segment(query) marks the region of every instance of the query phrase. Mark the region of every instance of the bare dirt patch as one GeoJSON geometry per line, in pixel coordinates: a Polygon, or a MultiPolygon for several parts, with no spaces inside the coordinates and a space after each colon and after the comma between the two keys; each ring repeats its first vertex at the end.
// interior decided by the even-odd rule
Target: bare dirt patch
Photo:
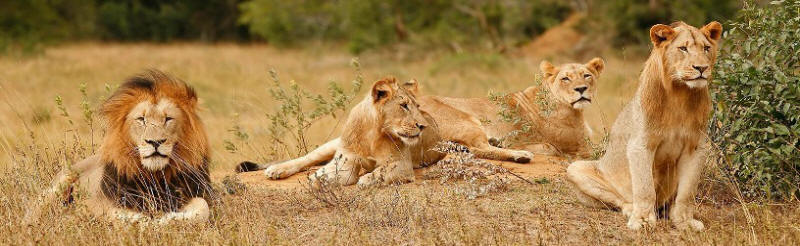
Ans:
{"type": "MultiPolygon", "coordinates": [[[[498,165],[529,180],[534,180],[544,178],[552,179],[562,177],[566,170],[567,163],[565,159],[559,157],[538,155],[529,164],[520,164],[511,162],[495,161],[487,161],[493,164],[498,165]]],[[[307,176],[314,173],[314,171],[321,168],[317,166],[284,179],[276,180],[268,179],[261,171],[236,174],[244,184],[250,186],[265,187],[277,189],[289,190],[302,188],[304,184],[307,184],[307,176]]],[[[415,170],[416,180],[424,180],[424,174],[429,167],[421,168],[415,170]]],[[[219,173],[211,175],[218,178],[227,175],[232,173],[219,173]]]]}

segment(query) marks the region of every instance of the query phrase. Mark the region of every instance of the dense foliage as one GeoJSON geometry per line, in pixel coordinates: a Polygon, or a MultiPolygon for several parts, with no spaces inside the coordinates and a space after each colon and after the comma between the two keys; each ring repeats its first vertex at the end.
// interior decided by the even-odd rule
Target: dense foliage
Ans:
{"type": "Polygon", "coordinates": [[[64,40],[97,39],[124,41],[149,40],[154,41],[167,41],[176,39],[213,41],[223,39],[239,39],[248,37],[247,29],[237,24],[239,0],[177,0],[173,1],[163,0],[2,0],[0,4],[0,52],[17,45],[24,49],[32,49],[42,43],[64,40]]]}
{"type": "Polygon", "coordinates": [[[449,47],[457,51],[467,47],[477,47],[500,51],[529,40],[562,21],[572,12],[587,12],[591,18],[581,25],[587,33],[606,36],[616,44],[647,44],[647,30],[652,24],[684,20],[692,24],[704,23],[710,20],[725,20],[735,12],[738,6],[736,0],[696,0],[662,1],[612,0],[608,1],[584,0],[534,0],[526,1],[504,0],[265,0],[0,0],[0,52],[12,47],[34,48],[43,43],[65,40],[97,39],[118,41],[225,40],[263,40],[276,45],[295,45],[310,40],[338,41],[347,43],[350,50],[356,53],[369,49],[399,43],[405,43],[417,46],[449,47]]]}
{"type": "Polygon", "coordinates": [[[741,187],[747,196],[790,199],[800,197],[800,122],[800,0],[775,1],[765,8],[749,7],[742,11],[737,19],[729,24],[731,28],[724,38],[723,48],[717,64],[714,85],[714,98],[716,105],[711,131],[712,139],[721,152],[725,170],[739,181],[741,187]]]}
{"type": "Polygon", "coordinates": [[[636,43],[643,44],[649,44],[649,28],[655,24],[666,24],[680,20],[693,25],[702,25],[713,20],[720,21],[727,20],[739,10],[739,1],[723,0],[651,0],[647,1],[635,0],[608,0],[606,1],[594,1],[590,12],[595,20],[599,21],[595,27],[606,34],[612,36],[611,41],[615,44],[620,45],[636,43]]]}
{"type": "Polygon", "coordinates": [[[277,0],[252,0],[241,5],[243,14],[240,20],[249,27],[251,32],[271,42],[284,45],[308,39],[326,39],[343,40],[348,42],[351,51],[356,52],[375,47],[400,42],[409,42],[414,44],[456,46],[475,44],[486,44],[491,48],[503,49],[507,43],[532,37],[557,24],[567,16],[572,9],[564,1],[548,0],[524,1],[464,1],[442,0],[340,0],[336,1],[318,0],[285,1],[277,0]]]}

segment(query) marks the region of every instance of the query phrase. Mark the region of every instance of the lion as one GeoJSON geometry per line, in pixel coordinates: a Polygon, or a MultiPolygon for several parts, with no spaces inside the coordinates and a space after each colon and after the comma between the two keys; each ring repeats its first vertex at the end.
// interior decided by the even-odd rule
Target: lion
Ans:
{"type": "Polygon", "coordinates": [[[480,120],[483,129],[492,144],[501,147],[505,145],[517,146],[529,143],[526,149],[532,149],[536,154],[555,155],[561,154],[570,155],[588,155],[587,140],[592,131],[584,119],[583,110],[590,105],[595,97],[596,84],[605,66],[604,61],[597,56],[585,64],[573,63],[564,64],[557,67],[547,61],[541,61],[540,66],[543,81],[540,86],[532,86],[518,92],[512,93],[500,99],[501,103],[516,111],[530,127],[527,131],[523,129],[523,124],[510,122],[497,113],[503,110],[501,106],[487,98],[454,98],[438,96],[425,96],[420,99],[423,108],[427,105],[446,105],[480,120]],[[517,143],[506,141],[499,141],[516,132],[521,134],[517,143]],[[543,103],[547,103],[547,108],[540,107],[543,103]],[[541,112],[546,109],[550,112],[541,112]]]}
{"type": "Polygon", "coordinates": [[[411,182],[415,179],[413,169],[435,163],[443,158],[444,154],[432,150],[439,142],[450,141],[465,144],[477,157],[489,159],[513,161],[526,164],[534,156],[526,151],[502,149],[490,145],[477,120],[459,111],[453,110],[445,106],[428,112],[421,107],[417,100],[418,82],[414,79],[400,84],[395,78],[390,77],[375,82],[367,96],[350,111],[341,136],[322,145],[306,155],[296,159],[273,163],[261,164],[245,161],[236,166],[237,172],[264,170],[266,176],[272,179],[285,178],[313,165],[327,163],[310,177],[312,183],[322,178],[344,185],[371,186],[411,182]]]}
{"type": "Polygon", "coordinates": [[[704,230],[703,222],[694,218],[694,197],[707,153],[707,143],[704,139],[711,111],[711,102],[708,86],[717,54],[718,43],[721,37],[722,26],[715,20],[699,29],[679,21],[668,26],[662,24],[654,25],[650,30],[650,37],[654,47],[645,65],[635,96],[624,108],[612,128],[610,139],[605,155],[596,161],[576,161],[567,168],[567,177],[577,188],[579,198],[588,206],[610,206],[620,209],[628,218],[627,227],[636,230],[656,223],[656,210],[662,208],[669,209],[668,217],[678,229],[704,230]]]}
{"type": "Polygon", "coordinates": [[[151,70],[127,80],[101,106],[99,110],[106,124],[106,133],[98,153],[66,168],[57,174],[51,188],[44,191],[35,208],[29,211],[25,219],[26,224],[34,223],[40,217],[41,207],[59,201],[66,204],[72,201],[75,191],[82,190],[87,197],[85,203],[93,215],[117,222],[166,223],[174,221],[201,222],[207,221],[210,213],[207,200],[213,196],[208,173],[209,147],[203,124],[197,114],[197,96],[193,88],[181,81],[173,78],[160,71],[151,70]]]}

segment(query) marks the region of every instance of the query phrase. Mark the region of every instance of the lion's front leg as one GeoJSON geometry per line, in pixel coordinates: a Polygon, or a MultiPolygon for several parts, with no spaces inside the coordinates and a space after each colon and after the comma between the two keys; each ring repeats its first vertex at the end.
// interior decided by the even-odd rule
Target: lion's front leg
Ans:
{"type": "Polygon", "coordinates": [[[95,215],[114,222],[133,223],[146,223],[150,221],[150,216],[140,212],[125,208],[119,206],[114,202],[105,197],[100,194],[96,194],[84,203],[91,206],[87,208],[95,215]]]}
{"type": "Polygon", "coordinates": [[[162,224],[166,224],[172,222],[190,222],[188,223],[204,222],[208,220],[210,213],[209,206],[205,199],[198,197],[193,198],[178,211],[176,212],[171,212],[166,214],[157,220],[157,223],[162,224]]]}
{"type": "Polygon", "coordinates": [[[688,156],[679,160],[677,169],[678,183],[677,192],[674,203],[670,210],[670,218],[677,229],[691,229],[697,231],[703,230],[704,226],[702,222],[694,218],[694,210],[696,206],[694,202],[695,194],[706,155],[706,148],[699,148],[688,156]]]}
{"type": "Polygon", "coordinates": [[[34,202],[34,203],[26,213],[22,223],[25,225],[30,225],[36,223],[41,216],[42,210],[45,206],[49,206],[58,201],[67,201],[73,188],[73,185],[80,175],[68,169],[65,169],[58,173],[50,188],[44,191],[34,202]]]}
{"type": "Polygon", "coordinates": [[[316,187],[321,184],[321,179],[326,180],[323,182],[334,182],[340,185],[350,185],[355,184],[358,179],[358,175],[361,170],[365,160],[358,156],[337,151],[332,160],[318,170],[313,174],[309,176],[309,181],[312,186],[316,187]]]}
{"type": "Polygon", "coordinates": [[[269,166],[264,172],[267,177],[271,179],[281,179],[286,178],[299,172],[308,167],[331,160],[341,146],[341,141],[339,137],[326,143],[304,156],[269,166]]]}
{"type": "Polygon", "coordinates": [[[652,173],[655,152],[646,147],[646,140],[643,135],[633,137],[628,144],[627,149],[627,155],[631,180],[632,196],[632,203],[628,220],[627,225],[630,229],[637,230],[641,228],[645,225],[656,225],[655,204],[656,196],[653,173],[652,173]]]}
{"type": "Polygon", "coordinates": [[[377,185],[385,185],[414,182],[415,178],[413,170],[413,164],[409,158],[400,158],[398,159],[392,159],[378,163],[378,166],[375,170],[360,177],[358,183],[358,187],[365,187],[377,185]]]}
{"type": "Polygon", "coordinates": [[[23,219],[23,225],[30,225],[36,223],[39,219],[43,208],[57,202],[68,202],[76,182],[83,176],[100,166],[99,155],[93,155],[79,162],[60,171],[55,177],[50,187],[44,191],[34,202],[23,219]]]}

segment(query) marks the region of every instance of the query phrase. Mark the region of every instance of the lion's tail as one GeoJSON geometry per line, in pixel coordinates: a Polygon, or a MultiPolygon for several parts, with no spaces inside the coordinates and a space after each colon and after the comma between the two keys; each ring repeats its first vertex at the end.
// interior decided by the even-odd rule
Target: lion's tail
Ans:
{"type": "Polygon", "coordinates": [[[270,166],[275,164],[287,162],[291,162],[291,165],[297,165],[301,168],[309,167],[310,166],[324,164],[331,160],[341,144],[340,139],[338,138],[325,143],[302,157],[287,161],[286,160],[274,161],[267,163],[261,164],[248,161],[241,162],[235,169],[237,173],[257,171],[266,169],[270,166]]]}
{"type": "Polygon", "coordinates": [[[272,162],[264,164],[260,164],[249,161],[243,161],[237,165],[235,171],[238,173],[245,172],[249,172],[261,170],[265,169],[274,163],[272,162]]]}

